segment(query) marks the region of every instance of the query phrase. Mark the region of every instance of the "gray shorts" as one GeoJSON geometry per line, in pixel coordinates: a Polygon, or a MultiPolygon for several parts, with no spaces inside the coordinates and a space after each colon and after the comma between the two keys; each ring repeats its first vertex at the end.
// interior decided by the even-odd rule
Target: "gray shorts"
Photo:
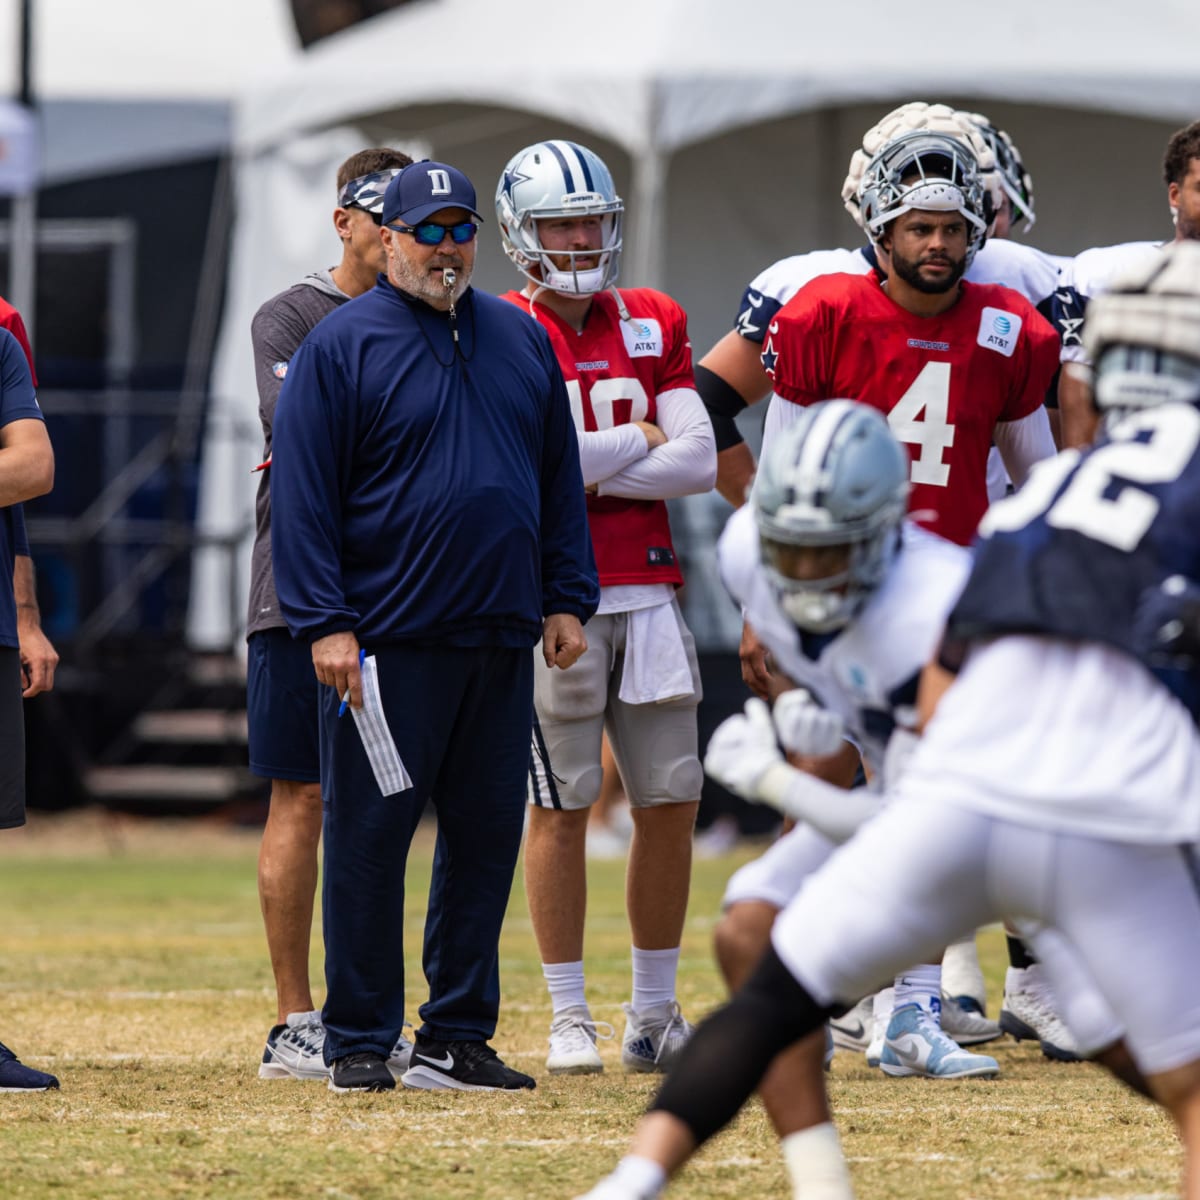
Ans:
{"type": "Polygon", "coordinates": [[[0,647],[0,829],[20,826],[25,823],[25,748],[21,668],[19,650],[9,647],[0,647]]]}
{"type": "Polygon", "coordinates": [[[693,638],[674,605],[692,676],[693,696],[661,703],[629,704],[619,699],[623,673],[627,613],[594,616],[587,624],[588,651],[568,670],[546,669],[539,646],[535,650],[535,716],[528,802],[534,806],[573,810],[590,807],[599,795],[602,777],[601,752],[602,734],[606,728],[631,807],[642,807],[699,801],[704,777],[699,760],[696,712],[702,693],[693,638]]]}

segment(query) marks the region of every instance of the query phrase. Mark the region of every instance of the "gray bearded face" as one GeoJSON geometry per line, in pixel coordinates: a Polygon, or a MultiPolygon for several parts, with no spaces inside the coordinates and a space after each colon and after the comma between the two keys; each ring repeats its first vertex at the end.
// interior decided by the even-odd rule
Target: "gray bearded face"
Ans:
{"type": "MultiPolygon", "coordinates": [[[[386,229],[384,239],[387,260],[386,273],[392,285],[422,300],[435,309],[445,311],[462,297],[470,283],[476,255],[476,243],[472,241],[458,245],[446,236],[437,247],[421,245],[412,235],[386,229]],[[452,285],[447,287],[449,271],[453,273],[452,285]]],[[[460,210],[447,210],[447,220],[466,219],[470,215],[460,210]]]]}

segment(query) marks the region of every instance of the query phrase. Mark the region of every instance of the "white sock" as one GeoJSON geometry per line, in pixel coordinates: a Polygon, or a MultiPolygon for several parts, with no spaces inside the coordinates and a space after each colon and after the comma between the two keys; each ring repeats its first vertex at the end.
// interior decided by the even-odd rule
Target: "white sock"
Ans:
{"type": "Polygon", "coordinates": [[[921,964],[906,971],[895,979],[895,1008],[915,1003],[936,1020],[940,1018],[941,1000],[941,964],[921,964]]]}
{"type": "Polygon", "coordinates": [[[791,1178],[796,1200],[855,1200],[847,1167],[836,1130],[832,1122],[819,1125],[787,1135],[780,1142],[787,1169],[791,1178]]]}
{"type": "Polygon", "coordinates": [[[582,960],[577,962],[542,964],[543,974],[547,984],[552,1004],[552,1009],[555,1016],[566,1009],[574,1007],[587,1007],[585,992],[584,965],[582,960]]]}
{"type": "Polygon", "coordinates": [[[661,1165],[650,1159],[634,1155],[623,1157],[608,1179],[623,1189],[626,1189],[640,1200],[651,1200],[659,1195],[667,1181],[667,1173],[661,1165]]]}
{"type": "Polygon", "coordinates": [[[633,986],[631,1004],[635,1012],[642,1012],[649,1008],[670,1003],[675,1000],[675,984],[681,948],[658,950],[642,950],[632,947],[632,978],[633,986]]]}
{"type": "Polygon", "coordinates": [[[873,1038],[879,1037],[882,1031],[886,1031],[895,1002],[895,988],[890,986],[879,990],[873,997],[873,1018],[875,1025],[873,1032],[873,1038]]]}

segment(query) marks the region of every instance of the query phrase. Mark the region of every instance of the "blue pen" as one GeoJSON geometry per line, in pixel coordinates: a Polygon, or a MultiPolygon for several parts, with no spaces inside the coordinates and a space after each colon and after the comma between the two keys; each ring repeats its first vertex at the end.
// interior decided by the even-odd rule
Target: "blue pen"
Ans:
{"type": "MultiPolygon", "coordinates": [[[[339,707],[337,715],[339,718],[343,716],[349,704],[351,693],[349,687],[342,698],[339,707]]],[[[365,649],[360,648],[359,655],[360,676],[365,659],[366,654],[365,649]]]]}

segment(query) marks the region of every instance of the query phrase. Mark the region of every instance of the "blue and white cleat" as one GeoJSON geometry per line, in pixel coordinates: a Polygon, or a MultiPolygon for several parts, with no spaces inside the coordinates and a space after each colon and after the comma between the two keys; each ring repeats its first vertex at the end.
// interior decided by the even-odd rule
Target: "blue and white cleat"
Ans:
{"type": "Polygon", "coordinates": [[[932,1078],[990,1078],[999,1075],[999,1064],[991,1057],[966,1051],[943,1032],[932,1015],[916,1004],[907,1004],[894,1011],[888,1026],[879,1066],[889,1076],[916,1076],[932,1078]]]}
{"type": "Polygon", "coordinates": [[[628,1003],[621,1005],[627,1019],[622,1041],[622,1065],[625,1070],[635,1072],[667,1072],[675,1062],[693,1031],[691,1024],[683,1017],[677,1002],[672,1001],[638,1012],[628,1003]]]}

